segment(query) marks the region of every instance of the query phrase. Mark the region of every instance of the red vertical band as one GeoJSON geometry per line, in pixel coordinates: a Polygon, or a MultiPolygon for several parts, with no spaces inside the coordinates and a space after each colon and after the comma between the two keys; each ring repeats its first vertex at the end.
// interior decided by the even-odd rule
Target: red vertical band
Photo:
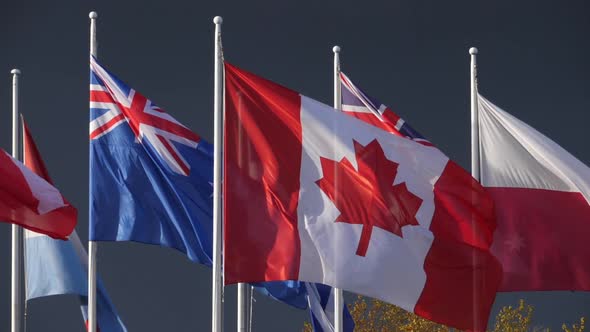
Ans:
{"type": "Polygon", "coordinates": [[[435,210],[430,228],[434,236],[434,240],[424,262],[424,267],[427,277],[423,291],[415,307],[415,313],[432,320],[464,330],[485,331],[491,308],[502,277],[502,266],[489,250],[496,225],[493,203],[490,196],[481,185],[474,180],[469,174],[454,162],[449,161],[434,188],[435,202],[435,210]]]}
{"type": "Polygon", "coordinates": [[[225,63],[226,81],[224,151],[224,181],[223,185],[224,209],[224,267],[225,283],[250,282],[298,279],[300,256],[300,244],[297,222],[302,146],[302,131],[300,121],[301,98],[297,93],[225,63]]]}

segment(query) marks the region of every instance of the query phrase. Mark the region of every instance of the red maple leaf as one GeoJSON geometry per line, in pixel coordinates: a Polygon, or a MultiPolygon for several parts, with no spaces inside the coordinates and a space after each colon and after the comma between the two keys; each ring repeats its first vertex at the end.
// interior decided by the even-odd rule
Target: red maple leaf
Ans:
{"type": "Polygon", "coordinates": [[[393,185],[397,172],[399,164],[387,159],[377,139],[364,146],[353,140],[358,170],[345,158],[338,162],[324,158],[320,158],[323,172],[323,178],[315,182],[335,205],[341,214],[336,218],[335,222],[343,222],[351,224],[363,224],[362,231],[356,254],[360,256],[365,256],[367,251],[373,228],[377,227],[402,237],[401,227],[408,225],[419,225],[415,216],[422,202],[420,198],[408,191],[405,183],[393,185]]]}

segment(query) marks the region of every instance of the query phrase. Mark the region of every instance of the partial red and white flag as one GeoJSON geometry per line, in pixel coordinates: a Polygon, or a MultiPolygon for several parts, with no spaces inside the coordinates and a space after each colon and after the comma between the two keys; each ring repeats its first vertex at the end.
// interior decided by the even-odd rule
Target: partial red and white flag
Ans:
{"type": "Polygon", "coordinates": [[[502,263],[504,274],[500,291],[582,290],[590,291],[590,250],[587,245],[590,232],[590,168],[543,134],[499,108],[480,95],[479,100],[479,118],[481,173],[481,182],[492,196],[495,202],[498,224],[491,250],[502,263]]]}
{"type": "Polygon", "coordinates": [[[295,92],[226,63],[224,174],[224,211],[225,229],[224,270],[226,283],[298,280],[325,284],[386,301],[434,321],[461,329],[484,330],[501,276],[501,266],[489,251],[495,226],[492,201],[484,189],[466,172],[437,149],[384,131],[295,92]]]}
{"type": "Polygon", "coordinates": [[[49,183],[4,151],[0,149],[0,221],[16,224],[30,230],[60,239],[66,239],[73,230],[77,222],[77,210],[65,201],[59,191],[49,183]]]}

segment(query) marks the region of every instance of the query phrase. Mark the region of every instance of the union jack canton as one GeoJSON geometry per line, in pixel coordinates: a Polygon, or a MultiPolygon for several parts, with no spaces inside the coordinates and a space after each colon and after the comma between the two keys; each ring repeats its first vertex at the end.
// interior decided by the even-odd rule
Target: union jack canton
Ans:
{"type": "Polygon", "coordinates": [[[399,116],[388,107],[374,98],[370,97],[354,84],[344,73],[340,73],[341,89],[342,110],[346,113],[396,135],[408,138],[424,145],[432,146],[432,144],[410,126],[399,116]]]}
{"type": "Polygon", "coordinates": [[[190,171],[190,166],[171,142],[176,142],[195,149],[198,144],[200,138],[138,92],[120,83],[116,78],[112,76],[92,58],[91,67],[93,75],[98,79],[90,84],[90,108],[94,110],[105,110],[90,122],[90,139],[94,140],[110,132],[119,125],[127,123],[135,135],[138,143],[142,143],[146,139],[154,150],[156,156],[168,166],[173,172],[188,176],[190,171]]]}

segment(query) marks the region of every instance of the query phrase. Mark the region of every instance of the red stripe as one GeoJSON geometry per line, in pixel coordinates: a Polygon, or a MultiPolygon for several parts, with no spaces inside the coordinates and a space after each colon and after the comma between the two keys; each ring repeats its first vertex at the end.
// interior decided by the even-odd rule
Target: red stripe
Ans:
{"type": "Polygon", "coordinates": [[[450,160],[434,187],[435,203],[435,210],[430,228],[434,235],[434,240],[425,260],[424,267],[427,277],[423,291],[415,307],[415,313],[437,322],[465,330],[485,331],[489,315],[502,275],[501,265],[489,251],[495,226],[495,219],[492,198],[470,175],[454,162],[450,160]],[[451,303],[454,305],[443,305],[443,303],[451,303]]]}
{"type": "Polygon", "coordinates": [[[38,199],[34,197],[27,181],[19,168],[10,156],[5,153],[4,150],[0,150],[0,196],[10,196],[9,198],[0,200],[0,204],[7,206],[12,206],[16,207],[21,204],[35,209],[39,203],[38,199]]]}
{"type": "Polygon", "coordinates": [[[402,118],[388,108],[382,113],[382,117],[386,120],[385,121],[390,123],[391,125],[395,127],[400,119],[402,118]]]}
{"type": "Polygon", "coordinates": [[[302,132],[300,120],[301,98],[297,93],[226,63],[226,91],[224,169],[224,212],[225,228],[224,271],[226,284],[278,280],[298,280],[301,250],[297,224],[297,213],[302,147],[302,132]]]}
{"type": "Polygon", "coordinates": [[[23,120],[23,142],[24,164],[35,173],[43,178],[50,183],[53,184],[45,165],[43,161],[40,156],[40,154],[27,125],[23,120]]]}
{"type": "Polygon", "coordinates": [[[588,236],[590,232],[590,207],[583,196],[576,192],[566,192],[538,189],[516,188],[487,188],[494,199],[498,218],[498,228],[495,234],[492,250],[504,266],[504,276],[500,291],[534,291],[577,290],[590,291],[590,250],[588,246],[588,236]]]}
{"type": "Polygon", "coordinates": [[[130,107],[126,107],[119,103],[118,104],[120,109],[126,116],[132,129],[137,137],[141,133],[139,128],[141,124],[146,124],[154,127],[160,130],[169,132],[176,135],[190,140],[196,142],[200,141],[200,137],[185,127],[179,124],[157,116],[155,116],[144,111],[144,109],[148,101],[146,97],[135,91],[130,107]]]}
{"type": "Polygon", "coordinates": [[[397,136],[404,137],[395,127],[395,123],[393,124],[386,121],[382,121],[376,116],[372,113],[355,112],[343,110],[343,112],[360,120],[364,122],[379,128],[393,134],[397,136]]]}
{"type": "MultiPolygon", "coordinates": [[[[89,322],[87,319],[85,322],[87,332],[88,331],[90,330],[89,326],[89,322]]],[[[97,332],[101,332],[99,325],[98,327],[98,322],[96,325],[96,330],[97,332]]]]}
{"type": "Polygon", "coordinates": [[[91,90],[90,93],[90,101],[94,102],[115,103],[116,103],[114,99],[109,92],[105,91],[97,91],[91,90]]]}
{"type": "Polygon", "coordinates": [[[118,122],[125,119],[124,114],[119,114],[110,120],[105,124],[94,130],[90,135],[90,139],[93,139],[98,136],[104,132],[109,130],[118,122]]]}

